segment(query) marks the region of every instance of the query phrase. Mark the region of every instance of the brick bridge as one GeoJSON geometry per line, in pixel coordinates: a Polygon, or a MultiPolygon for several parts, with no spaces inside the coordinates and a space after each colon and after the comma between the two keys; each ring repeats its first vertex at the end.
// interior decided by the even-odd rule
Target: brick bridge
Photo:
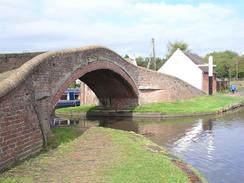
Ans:
{"type": "Polygon", "coordinates": [[[176,78],[138,67],[126,61],[120,56],[114,52],[106,48],[98,46],[93,46],[75,49],[68,49],[59,51],[42,53],[31,53],[7,55],[0,55],[0,170],[16,161],[23,159],[29,155],[39,151],[45,144],[50,127],[49,123],[54,110],[55,105],[67,87],[78,78],[87,84],[94,92],[97,96],[102,106],[109,107],[119,108],[154,102],[171,101],[188,98],[199,95],[203,95],[201,91],[176,78]]]}

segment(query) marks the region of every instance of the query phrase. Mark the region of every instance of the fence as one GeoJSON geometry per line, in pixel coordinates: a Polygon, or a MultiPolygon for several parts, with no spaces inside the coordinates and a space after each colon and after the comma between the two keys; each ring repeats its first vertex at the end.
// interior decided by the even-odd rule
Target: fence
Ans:
{"type": "Polygon", "coordinates": [[[230,81],[227,79],[217,79],[216,83],[217,82],[216,84],[217,86],[217,91],[220,92],[229,88],[230,81]]]}

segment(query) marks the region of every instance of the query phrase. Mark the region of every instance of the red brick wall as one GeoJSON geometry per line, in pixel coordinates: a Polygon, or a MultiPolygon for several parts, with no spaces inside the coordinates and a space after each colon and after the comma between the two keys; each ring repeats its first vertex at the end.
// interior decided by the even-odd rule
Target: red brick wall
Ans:
{"type": "Polygon", "coordinates": [[[191,98],[195,96],[203,95],[203,93],[199,90],[198,89],[193,87],[187,83],[174,77],[166,75],[153,71],[149,71],[145,69],[140,69],[138,78],[139,86],[140,91],[139,104],[142,104],[154,102],[168,102],[185,99],[191,98]]]}
{"type": "Polygon", "coordinates": [[[81,82],[80,87],[80,105],[89,104],[99,104],[99,102],[94,92],[83,82],[81,82]]]}
{"type": "Polygon", "coordinates": [[[0,171],[4,168],[13,163],[26,157],[31,154],[35,153],[41,149],[43,144],[43,140],[42,135],[35,110],[31,103],[31,97],[28,90],[22,85],[13,91],[3,98],[0,99],[0,171]]]}
{"type": "MultiPolygon", "coordinates": [[[[204,93],[208,94],[209,92],[209,86],[208,77],[208,73],[203,73],[203,84],[202,88],[204,92],[204,93]]],[[[216,91],[217,84],[216,80],[216,76],[214,74],[213,79],[213,93],[216,93],[217,89],[216,91]]]]}

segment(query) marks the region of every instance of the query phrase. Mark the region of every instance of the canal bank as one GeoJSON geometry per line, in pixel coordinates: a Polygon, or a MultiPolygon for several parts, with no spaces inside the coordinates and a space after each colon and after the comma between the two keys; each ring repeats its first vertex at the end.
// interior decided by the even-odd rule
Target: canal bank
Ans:
{"type": "Polygon", "coordinates": [[[61,145],[56,149],[49,151],[29,160],[24,162],[8,171],[4,172],[1,176],[0,182],[8,183],[27,182],[117,182],[167,182],[171,183],[194,182],[204,182],[202,177],[196,175],[196,171],[176,158],[171,156],[162,148],[144,137],[133,132],[126,132],[119,130],[100,128],[89,128],[83,135],[70,142],[61,145]]]}
{"type": "Polygon", "coordinates": [[[244,106],[244,98],[240,96],[218,95],[214,96],[209,96],[199,97],[187,100],[179,101],[172,103],[155,103],[134,107],[136,108],[124,109],[103,109],[98,106],[90,105],[57,109],[54,113],[59,116],[61,115],[79,117],[83,119],[90,119],[98,117],[125,117],[134,119],[147,118],[156,118],[163,119],[185,117],[197,116],[214,115],[219,114],[239,108],[244,106]]]}

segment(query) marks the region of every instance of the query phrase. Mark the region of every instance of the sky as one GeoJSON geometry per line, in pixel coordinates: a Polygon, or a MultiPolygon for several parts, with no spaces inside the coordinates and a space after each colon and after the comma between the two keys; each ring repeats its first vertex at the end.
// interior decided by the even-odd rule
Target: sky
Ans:
{"type": "Polygon", "coordinates": [[[151,39],[155,38],[156,56],[164,57],[167,52],[167,43],[177,41],[183,41],[187,43],[192,52],[196,53],[202,56],[212,51],[232,50],[244,55],[244,3],[240,0],[234,0],[230,1],[224,0],[216,0],[212,1],[208,0],[199,1],[193,0],[20,0],[0,0],[0,52],[17,52],[40,51],[55,50],[67,48],[75,48],[90,45],[103,45],[113,50],[122,55],[126,54],[140,56],[149,56],[151,48],[151,39]]]}

